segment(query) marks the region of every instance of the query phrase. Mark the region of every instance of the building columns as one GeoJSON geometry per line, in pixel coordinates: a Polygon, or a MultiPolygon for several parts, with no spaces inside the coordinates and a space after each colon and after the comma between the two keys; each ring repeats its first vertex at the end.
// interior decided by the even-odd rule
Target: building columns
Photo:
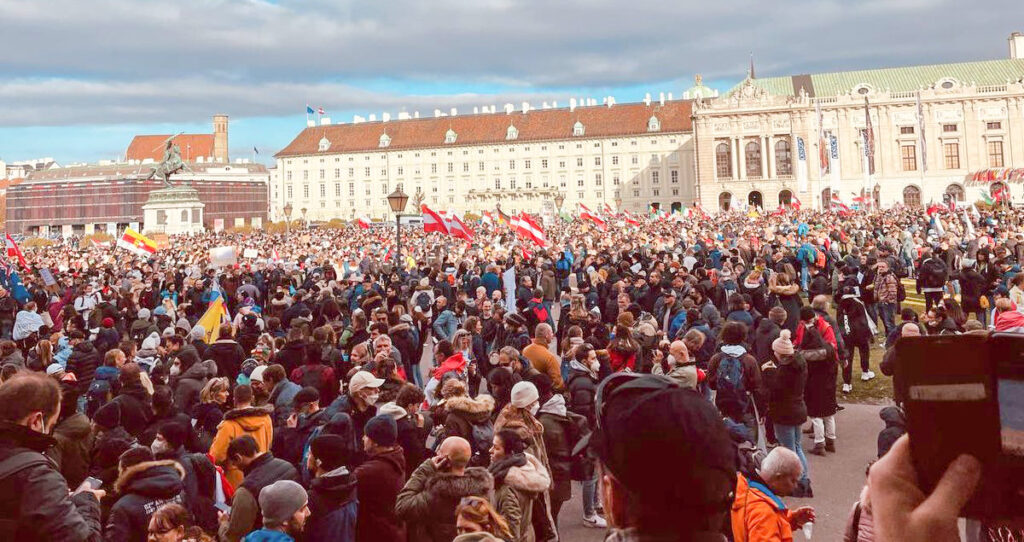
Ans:
{"type": "Polygon", "coordinates": [[[739,165],[738,174],[737,179],[744,180],[747,178],[746,168],[745,145],[745,140],[740,136],[737,140],[737,154],[739,165]]]}

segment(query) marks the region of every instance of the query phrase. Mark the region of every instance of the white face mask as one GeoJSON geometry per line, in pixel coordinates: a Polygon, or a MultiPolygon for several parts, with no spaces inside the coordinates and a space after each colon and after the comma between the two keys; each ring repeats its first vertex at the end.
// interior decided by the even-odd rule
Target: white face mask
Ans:
{"type": "Polygon", "coordinates": [[[365,397],[365,400],[368,404],[373,405],[378,401],[379,397],[379,393],[375,393],[365,397]]]}
{"type": "Polygon", "coordinates": [[[598,372],[600,368],[600,362],[596,359],[590,363],[590,370],[594,372],[598,372]]]}
{"type": "Polygon", "coordinates": [[[181,368],[179,364],[174,364],[170,367],[169,371],[169,375],[172,376],[176,376],[180,375],[181,371],[181,368]]]}
{"type": "Polygon", "coordinates": [[[534,402],[529,408],[530,414],[535,416],[539,410],[540,406],[539,402],[534,402]]]}
{"type": "Polygon", "coordinates": [[[154,440],[151,445],[151,449],[154,454],[159,454],[164,453],[170,451],[170,447],[165,441],[161,440],[154,440]]]}

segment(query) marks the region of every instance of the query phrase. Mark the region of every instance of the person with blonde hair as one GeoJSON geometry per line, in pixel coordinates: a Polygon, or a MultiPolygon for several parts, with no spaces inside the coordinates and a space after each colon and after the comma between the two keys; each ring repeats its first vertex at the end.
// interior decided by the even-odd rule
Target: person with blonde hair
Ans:
{"type": "Polygon", "coordinates": [[[193,424],[199,436],[202,449],[209,449],[219,425],[223,419],[230,394],[230,384],[227,377],[216,377],[208,380],[200,393],[200,403],[195,406],[192,412],[193,424]]]}
{"type": "Polygon", "coordinates": [[[512,536],[508,523],[492,506],[488,500],[482,497],[470,496],[462,499],[456,509],[456,527],[458,535],[452,542],[482,542],[506,540],[511,540],[512,536]]]}
{"type": "Polygon", "coordinates": [[[156,510],[150,518],[147,529],[147,542],[184,542],[188,541],[203,542],[212,542],[213,538],[208,535],[192,523],[190,514],[186,508],[179,504],[170,503],[162,506],[156,510]]]}

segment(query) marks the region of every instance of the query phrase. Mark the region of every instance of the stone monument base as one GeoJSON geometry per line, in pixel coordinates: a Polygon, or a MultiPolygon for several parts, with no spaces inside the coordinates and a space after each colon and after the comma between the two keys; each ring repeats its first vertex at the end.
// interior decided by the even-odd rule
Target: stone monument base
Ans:
{"type": "Polygon", "coordinates": [[[155,190],[150,193],[146,203],[142,206],[143,212],[143,231],[153,233],[161,233],[169,235],[198,233],[204,231],[203,220],[203,212],[205,204],[201,203],[196,189],[189,187],[173,187],[155,190]]]}

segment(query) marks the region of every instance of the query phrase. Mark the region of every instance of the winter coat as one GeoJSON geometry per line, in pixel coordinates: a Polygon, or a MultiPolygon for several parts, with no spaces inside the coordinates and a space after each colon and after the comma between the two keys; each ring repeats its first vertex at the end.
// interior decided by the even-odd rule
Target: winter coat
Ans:
{"type": "Polygon", "coordinates": [[[905,415],[901,408],[897,406],[889,406],[881,409],[879,416],[886,425],[879,433],[877,439],[877,451],[879,459],[885,455],[898,439],[907,432],[905,415]]]}
{"type": "Polygon", "coordinates": [[[737,478],[737,485],[731,511],[731,524],[735,542],[784,541],[793,541],[792,527],[790,523],[791,510],[760,480],[749,480],[741,473],[737,478]]]}
{"type": "MultiPolygon", "coordinates": [[[[235,408],[224,414],[223,419],[218,426],[209,451],[215,463],[224,464],[227,459],[227,449],[230,442],[237,437],[248,435],[254,438],[261,453],[269,450],[273,437],[273,428],[271,416],[273,409],[268,404],[260,407],[235,408]]],[[[225,475],[235,488],[241,484],[243,477],[242,472],[235,467],[227,467],[225,471],[225,475]]]]}
{"type": "Polygon", "coordinates": [[[945,263],[936,258],[927,258],[921,262],[918,271],[918,276],[916,282],[917,293],[941,291],[941,290],[948,278],[948,269],[945,263]]]}
{"type": "Polygon", "coordinates": [[[843,296],[837,304],[836,319],[839,324],[839,331],[843,338],[844,342],[851,346],[866,343],[875,335],[864,305],[856,296],[843,296]]]}
{"type": "Polygon", "coordinates": [[[286,380],[277,384],[271,392],[268,403],[273,405],[274,410],[272,418],[274,426],[283,426],[292,412],[293,406],[293,401],[296,394],[301,390],[300,386],[290,381],[286,380]]]}
{"type": "Polygon", "coordinates": [[[53,433],[56,444],[49,450],[49,455],[70,487],[78,487],[88,475],[91,449],[93,441],[93,437],[89,419],[82,413],[78,412],[58,422],[53,433]]]}
{"type": "Polygon", "coordinates": [[[206,349],[205,358],[211,359],[216,363],[218,375],[226,377],[233,383],[236,376],[239,374],[242,361],[247,357],[238,343],[231,339],[219,339],[206,349]]]}
{"type": "MultiPolygon", "coordinates": [[[[491,414],[494,408],[494,398],[488,395],[478,395],[475,399],[467,396],[460,396],[450,397],[445,403],[446,415],[444,422],[444,438],[456,436],[463,438],[471,443],[473,442],[472,431],[473,425],[484,423],[491,419],[491,414]]],[[[487,450],[473,450],[486,455],[487,450]]]]}
{"type": "Polygon", "coordinates": [[[468,496],[477,496],[492,500],[494,489],[493,477],[486,469],[479,467],[468,467],[462,476],[436,470],[432,460],[425,460],[413,473],[409,480],[398,494],[394,509],[398,517],[406,522],[410,532],[409,542],[449,542],[456,536],[455,511],[461,499],[468,496]]]}
{"type": "Polygon", "coordinates": [[[308,491],[310,514],[304,530],[307,540],[313,541],[317,540],[347,542],[354,542],[356,539],[358,511],[361,505],[357,496],[357,478],[343,466],[317,477],[313,480],[308,491]]]}
{"type": "MultiPolygon", "coordinates": [[[[761,402],[759,399],[762,395],[761,373],[760,366],[752,355],[745,352],[741,355],[737,356],[742,365],[742,377],[745,391],[751,394],[757,400],[757,406],[761,408],[761,402]]],[[[721,350],[710,359],[707,374],[707,382],[711,389],[718,390],[718,366],[723,359],[728,356],[721,350]]],[[[718,398],[716,394],[716,407],[718,398]]],[[[729,346],[724,346],[724,348],[729,348],[729,346]]]]}
{"type": "Polygon", "coordinates": [[[762,375],[768,398],[768,415],[774,423],[785,425],[800,425],[807,419],[807,408],[804,400],[805,386],[807,378],[807,365],[801,354],[797,351],[792,357],[786,356],[783,361],[775,361],[776,368],[763,369],[762,375]]]}
{"type": "Polygon", "coordinates": [[[174,404],[184,412],[191,412],[200,399],[200,394],[208,379],[217,375],[217,366],[211,359],[206,361],[196,362],[181,374],[176,381],[172,381],[174,389],[174,404]]]}
{"type": "Polygon", "coordinates": [[[119,404],[121,415],[121,425],[131,435],[137,438],[145,429],[154,415],[152,408],[152,399],[148,391],[138,382],[134,382],[122,387],[111,401],[119,404]]]}
{"type": "Polygon", "coordinates": [[[66,364],[66,371],[75,374],[78,385],[78,391],[82,394],[86,393],[90,386],[94,377],[96,369],[101,365],[101,358],[99,353],[95,347],[91,342],[83,340],[72,348],[72,352],[66,364]]]}
{"type": "Polygon", "coordinates": [[[496,468],[501,466],[501,461],[492,464],[491,472],[495,479],[494,501],[497,512],[507,520],[514,542],[531,542],[535,540],[532,518],[533,502],[551,487],[551,480],[547,471],[538,459],[528,453],[524,453],[525,463],[519,466],[513,466],[500,474],[495,474],[496,468]]]}
{"type": "Polygon", "coordinates": [[[988,293],[989,285],[985,278],[974,269],[967,269],[952,277],[960,283],[962,307],[965,313],[971,313],[981,311],[980,298],[988,293]]]}
{"type": "Polygon", "coordinates": [[[760,365],[772,357],[772,342],[779,337],[782,328],[773,322],[768,318],[762,318],[757,327],[754,334],[753,347],[753,355],[760,365]]]}
{"type": "Polygon", "coordinates": [[[795,332],[800,320],[799,317],[800,308],[804,305],[799,295],[800,286],[797,284],[791,284],[787,286],[776,285],[774,279],[777,275],[773,274],[769,282],[769,291],[778,298],[778,304],[786,310],[787,318],[783,328],[788,329],[792,332],[795,332]]]}
{"type": "Polygon", "coordinates": [[[285,374],[290,376],[291,372],[305,363],[306,359],[306,345],[305,341],[288,341],[283,348],[276,353],[273,359],[273,363],[282,365],[285,369],[285,374]]]}
{"type": "MultiPolygon", "coordinates": [[[[396,446],[388,450],[369,456],[365,462],[355,469],[355,477],[358,482],[358,519],[356,523],[356,541],[404,542],[406,538],[406,530],[401,519],[402,515],[398,509],[405,480],[405,469],[404,456],[400,447],[396,446]]],[[[454,506],[451,520],[454,524],[454,506]]],[[[433,464],[428,460],[423,464],[433,464]]]]}
{"type": "Polygon", "coordinates": [[[259,526],[260,510],[258,503],[258,497],[261,490],[265,487],[279,480],[288,480],[299,482],[300,478],[294,466],[283,460],[276,458],[270,453],[264,453],[256,458],[246,469],[244,481],[236,489],[232,502],[232,512],[228,523],[221,524],[220,529],[221,538],[233,542],[238,540],[247,533],[259,526]]]}
{"type": "Polygon", "coordinates": [[[595,405],[598,381],[596,376],[586,369],[578,362],[574,360],[570,363],[570,370],[567,385],[568,396],[567,409],[572,412],[586,418],[590,427],[595,427],[595,405]]]}
{"type": "Polygon", "coordinates": [[[838,376],[838,364],[836,354],[836,340],[832,327],[819,316],[815,321],[814,327],[809,331],[803,324],[799,326],[793,342],[798,351],[802,352],[807,362],[808,371],[805,389],[805,400],[808,416],[821,418],[835,414],[838,409],[836,398],[836,380],[838,376]],[[825,350],[824,355],[819,360],[808,359],[809,352],[825,350]]]}
{"type": "Polygon", "coordinates": [[[93,441],[93,445],[90,451],[90,468],[89,475],[101,479],[106,487],[116,481],[118,474],[118,463],[120,455],[129,448],[136,444],[136,440],[119,426],[114,428],[97,433],[93,441]]]}
{"type": "Polygon", "coordinates": [[[651,374],[658,375],[663,375],[677,381],[681,387],[688,389],[695,390],[698,384],[698,374],[695,362],[689,362],[678,364],[670,364],[666,361],[664,362],[668,368],[667,374],[662,364],[653,364],[651,374]]]}
{"type": "Polygon", "coordinates": [[[208,449],[211,444],[224,415],[223,406],[213,402],[197,404],[193,409],[192,414],[193,421],[192,424],[200,438],[201,445],[204,449],[208,449]]]}
{"type": "Polygon", "coordinates": [[[561,376],[560,361],[558,357],[550,351],[547,345],[539,344],[535,338],[530,345],[523,349],[522,355],[529,360],[531,365],[540,372],[550,377],[555,391],[560,393],[564,388],[564,384],[561,376]]]}
{"type": "Polygon", "coordinates": [[[561,396],[555,396],[541,407],[537,417],[544,428],[543,436],[551,470],[552,484],[550,496],[551,500],[564,502],[571,498],[571,471],[573,447],[575,443],[572,439],[576,429],[568,415],[564,400],[561,396]]]}
{"type": "Polygon", "coordinates": [[[290,380],[302,387],[308,386],[315,387],[320,395],[320,405],[330,404],[338,396],[340,379],[333,368],[327,365],[323,364],[321,360],[313,360],[302,365],[290,372],[290,380]]]}
{"type": "MultiPolygon", "coordinates": [[[[407,415],[397,420],[398,436],[398,443],[402,448],[405,459],[405,465],[417,465],[431,456],[433,454],[425,446],[426,440],[432,427],[429,420],[424,417],[424,427],[418,427],[415,420],[410,416],[407,415]]],[[[407,470],[406,473],[407,479],[411,472],[407,470]]]]}
{"type": "Polygon", "coordinates": [[[183,467],[173,460],[163,460],[139,463],[126,469],[120,474],[114,487],[115,492],[119,497],[111,508],[105,528],[104,539],[109,542],[146,542],[150,518],[158,507],[171,503],[186,505],[182,479],[186,476],[183,467]]]}
{"type": "Polygon", "coordinates": [[[52,463],[42,453],[56,443],[52,437],[9,422],[0,422],[0,462],[23,452],[35,453],[39,460],[0,481],[0,517],[18,522],[12,541],[45,540],[77,542],[83,541],[102,542],[102,527],[100,521],[100,506],[93,494],[87,492],[71,495],[67,483],[52,463]]]}

